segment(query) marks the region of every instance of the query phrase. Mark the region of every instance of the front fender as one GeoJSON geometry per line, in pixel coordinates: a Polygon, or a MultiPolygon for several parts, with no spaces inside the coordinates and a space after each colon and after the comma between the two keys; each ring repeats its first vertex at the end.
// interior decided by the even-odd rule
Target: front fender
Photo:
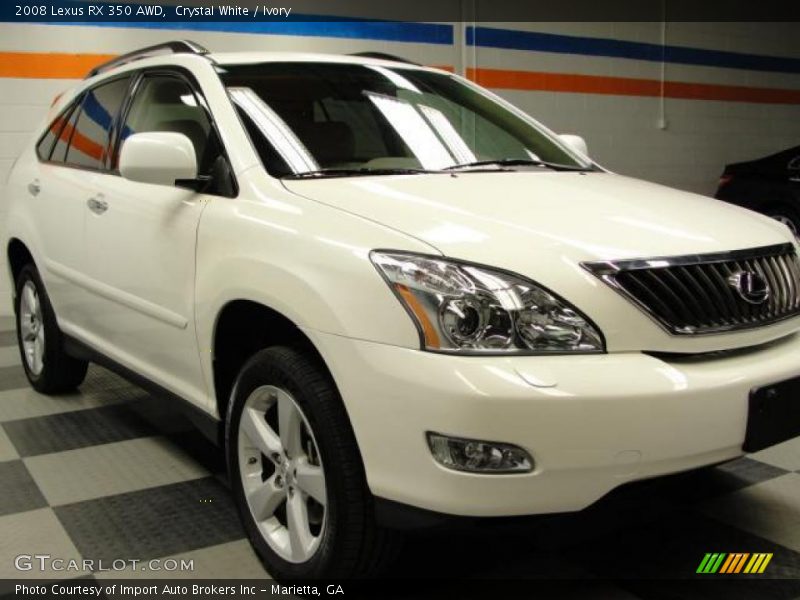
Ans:
{"type": "Polygon", "coordinates": [[[304,329],[410,348],[419,348],[418,332],[407,314],[368,258],[373,248],[388,248],[437,254],[432,247],[406,235],[368,220],[293,194],[263,174],[256,174],[257,186],[245,177],[240,196],[235,199],[222,198],[211,200],[203,213],[198,233],[196,288],[196,323],[204,370],[209,384],[213,379],[211,351],[217,317],[228,303],[238,300],[249,300],[273,309],[304,329]]]}

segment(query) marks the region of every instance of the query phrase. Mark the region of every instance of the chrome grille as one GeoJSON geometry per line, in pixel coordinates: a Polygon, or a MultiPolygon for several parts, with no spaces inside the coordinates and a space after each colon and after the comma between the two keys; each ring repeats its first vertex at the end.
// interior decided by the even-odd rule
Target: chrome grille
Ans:
{"type": "Polygon", "coordinates": [[[702,334],[757,327],[800,315],[800,262],[792,244],[779,245],[731,252],[686,256],[583,263],[585,268],[613,287],[644,310],[672,334],[702,334]],[[764,291],[760,284],[765,284],[768,296],[763,300],[764,291]]]}

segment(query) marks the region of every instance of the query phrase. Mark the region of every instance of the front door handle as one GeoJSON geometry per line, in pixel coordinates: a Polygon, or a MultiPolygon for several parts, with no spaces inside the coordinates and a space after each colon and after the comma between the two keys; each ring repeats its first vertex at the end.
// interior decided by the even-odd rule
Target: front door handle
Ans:
{"type": "Polygon", "coordinates": [[[97,215],[101,215],[107,211],[108,207],[108,203],[100,195],[95,197],[89,198],[87,201],[87,205],[90,210],[97,215]]]}
{"type": "Polygon", "coordinates": [[[40,193],[41,189],[40,183],[38,179],[36,179],[29,183],[27,187],[28,191],[32,196],[36,196],[40,193]]]}

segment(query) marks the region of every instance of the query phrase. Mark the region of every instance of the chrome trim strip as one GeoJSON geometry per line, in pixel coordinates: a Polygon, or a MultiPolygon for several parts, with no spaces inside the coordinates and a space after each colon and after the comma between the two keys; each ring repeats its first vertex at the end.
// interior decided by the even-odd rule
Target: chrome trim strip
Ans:
{"type": "MultiPolygon", "coordinates": [[[[629,291],[617,281],[616,275],[623,272],[642,270],[653,270],[671,267],[684,267],[707,265],[712,265],[715,270],[717,265],[736,261],[764,259],[777,259],[774,266],[769,260],[769,271],[777,267],[776,272],[771,272],[769,279],[771,285],[777,284],[783,293],[786,286],[794,284],[791,277],[784,279],[781,275],[797,274],[796,254],[794,244],[785,243],[748,249],[701,254],[601,261],[588,261],[580,263],[582,267],[603,281],[622,296],[639,308],[650,318],[670,335],[701,335],[718,334],[767,326],[800,317],[800,310],[796,305],[793,310],[789,303],[793,300],[784,292],[782,301],[788,305],[784,309],[776,304],[772,310],[773,316],[753,322],[741,315],[741,322],[729,324],[721,324],[699,328],[690,326],[682,327],[674,325],[657,313],[652,308],[629,291]],[[782,258],[796,258],[787,264],[782,258]],[[791,311],[784,314],[776,314],[783,310],[791,311]]],[[[715,293],[716,298],[708,298],[713,301],[725,303],[727,298],[719,296],[719,292],[710,281],[710,290],[715,293]]],[[[720,321],[721,315],[715,315],[714,321],[720,321]]],[[[702,304],[704,299],[698,297],[697,304],[702,304]]],[[[795,284],[795,294],[799,291],[795,284]]],[[[707,279],[707,274],[700,274],[707,279]]]]}
{"type": "Polygon", "coordinates": [[[677,266],[714,263],[774,256],[793,252],[794,246],[790,243],[779,244],[748,249],[711,253],[676,256],[667,256],[647,258],[639,258],[605,261],[592,261],[582,262],[581,266],[590,272],[598,276],[624,271],[677,266]]]}

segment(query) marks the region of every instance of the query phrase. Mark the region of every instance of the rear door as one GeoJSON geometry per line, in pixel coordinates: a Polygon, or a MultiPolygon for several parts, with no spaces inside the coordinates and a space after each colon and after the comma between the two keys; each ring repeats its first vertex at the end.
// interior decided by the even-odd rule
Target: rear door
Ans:
{"type": "MultiPolygon", "coordinates": [[[[96,194],[102,205],[88,214],[86,225],[87,257],[91,277],[103,285],[93,299],[90,329],[105,353],[171,391],[198,404],[205,403],[207,395],[200,365],[194,319],[195,260],[196,232],[205,203],[222,199],[216,187],[218,176],[206,194],[180,187],[132,182],[119,176],[113,156],[111,172],[97,177],[94,183],[96,194]]],[[[183,132],[194,144],[198,160],[198,174],[208,175],[225,160],[219,140],[203,100],[190,79],[179,73],[159,71],[141,74],[120,129],[120,147],[131,134],[157,131],[183,132]]]]}
{"type": "Polygon", "coordinates": [[[43,255],[39,266],[62,328],[69,333],[79,333],[86,328],[89,278],[85,240],[85,226],[87,203],[94,195],[96,178],[107,168],[113,125],[129,87],[131,77],[125,76],[105,81],[81,94],[52,124],[37,146],[37,153],[40,159],[39,176],[27,186],[41,238],[39,245],[43,255]]]}

